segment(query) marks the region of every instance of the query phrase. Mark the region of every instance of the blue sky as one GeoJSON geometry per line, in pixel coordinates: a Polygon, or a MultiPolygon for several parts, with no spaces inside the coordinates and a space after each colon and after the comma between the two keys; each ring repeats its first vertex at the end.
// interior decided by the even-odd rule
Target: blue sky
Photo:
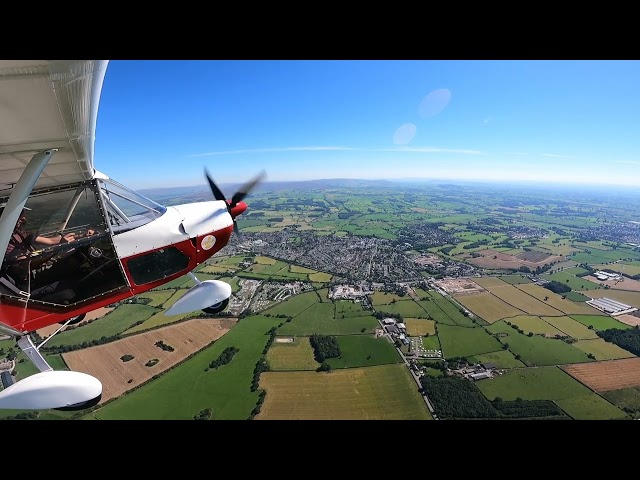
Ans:
{"type": "Polygon", "coordinates": [[[107,68],[98,115],[95,149],[95,168],[134,189],[204,184],[203,168],[207,168],[218,183],[243,182],[264,168],[268,180],[299,180],[329,178],[397,179],[402,178],[598,183],[636,185],[640,179],[640,61],[501,61],[299,60],[206,60],[149,61],[111,60],[107,68]]]}

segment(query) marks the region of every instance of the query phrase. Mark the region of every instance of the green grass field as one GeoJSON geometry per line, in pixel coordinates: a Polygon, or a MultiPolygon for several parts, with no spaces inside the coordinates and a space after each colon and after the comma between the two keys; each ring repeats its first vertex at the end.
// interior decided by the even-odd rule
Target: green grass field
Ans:
{"type": "Polygon", "coordinates": [[[286,322],[283,326],[278,329],[278,335],[310,336],[314,334],[333,335],[347,335],[365,333],[373,333],[374,329],[379,326],[378,321],[372,315],[340,318],[334,318],[334,305],[331,303],[315,303],[294,317],[290,322],[286,322]]]}
{"type": "Polygon", "coordinates": [[[563,271],[552,274],[544,274],[539,277],[552,281],[553,280],[562,283],[568,286],[575,291],[581,291],[597,289],[601,288],[599,285],[586,279],[578,277],[567,272],[567,271],[563,271]]]}
{"type": "Polygon", "coordinates": [[[318,298],[316,292],[306,292],[294,296],[277,305],[266,310],[261,313],[266,313],[273,315],[283,314],[292,317],[294,317],[306,309],[318,302],[318,298]]]}
{"type": "Polygon", "coordinates": [[[484,363],[490,362],[500,369],[505,369],[525,367],[525,364],[515,358],[511,352],[507,350],[500,350],[500,351],[468,357],[471,362],[484,363]]]}
{"type": "Polygon", "coordinates": [[[488,334],[485,329],[481,327],[472,328],[444,325],[438,325],[438,335],[442,348],[442,353],[445,358],[458,357],[465,357],[497,351],[501,350],[502,346],[495,338],[488,334]]]}
{"type": "Polygon", "coordinates": [[[124,304],[119,306],[104,316],[88,324],[58,333],[51,340],[47,342],[43,348],[80,344],[105,337],[110,337],[123,333],[136,323],[141,321],[145,321],[160,311],[159,309],[151,306],[140,304],[124,304]]]}
{"type": "Polygon", "coordinates": [[[629,418],[624,412],[590,390],[557,367],[541,367],[537,368],[514,369],[497,378],[481,380],[476,383],[481,392],[490,400],[500,397],[504,400],[514,400],[519,397],[526,400],[552,400],[569,415],[575,419],[614,419],[629,418]]]}
{"type": "Polygon", "coordinates": [[[602,395],[617,406],[622,409],[626,408],[631,410],[640,411],[640,386],[638,387],[634,387],[616,390],[602,392],[602,395]]]}
{"type": "Polygon", "coordinates": [[[576,315],[572,315],[570,317],[588,327],[591,326],[596,330],[605,330],[610,328],[614,328],[626,330],[633,327],[622,323],[609,316],[576,315]]]}
{"type": "Polygon", "coordinates": [[[499,321],[486,328],[493,333],[507,334],[504,336],[500,336],[500,342],[509,344],[509,350],[516,355],[520,356],[523,362],[530,366],[535,365],[554,365],[570,363],[578,363],[590,361],[586,353],[561,340],[550,338],[544,338],[540,336],[535,336],[530,337],[519,333],[503,321],[499,321]]]}
{"type": "Polygon", "coordinates": [[[402,360],[395,347],[386,337],[376,338],[370,335],[349,335],[336,337],[341,351],[341,357],[327,359],[327,363],[334,369],[361,367],[397,363],[401,363],[402,360]]]}
{"type": "Polygon", "coordinates": [[[271,328],[277,326],[282,319],[273,318],[257,315],[247,317],[238,322],[233,328],[211,346],[200,352],[190,359],[162,375],[156,380],[125,395],[89,414],[88,417],[107,420],[124,419],[161,419],[190,420],[202,410],[208,408],[212,408],[212,420],[233,419],[244,420],[249,417],[258,400],[259,392],[250,390],[254,369],[270,337],[265,333],[271,328]],[[225,348],[234,346],[239,350],[230,363],[215,370],[205,371],[210,362],[218,358],[225,348]]]}

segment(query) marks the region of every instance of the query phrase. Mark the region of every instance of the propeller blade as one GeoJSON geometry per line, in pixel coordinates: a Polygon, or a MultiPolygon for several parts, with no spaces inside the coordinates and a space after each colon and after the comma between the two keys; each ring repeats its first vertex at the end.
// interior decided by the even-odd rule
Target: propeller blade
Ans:
{"type": "Polygon", "coordinates": [[[238,240],[242,240],[242,236],[240,233],[240,231],[237,224],[235,220],[233,222],[233,230],[236,235],[237,235],[238,239],[238,240]]]}
{"type": "Polygon", "coordinates": [[[224,200],[226,203],[226,198],[225,196],[217,186],[212,179],[209,174],[207,170],[205,168],[205,175],[208,181],[211,190],[213,195],[216,200],[224,200]]]}
{"type": "Polygon", "coordinates": [[[266,175],[265,171],[263,170],[255,177],[240,188],[233,196],[231,200],[230,207],[232,208],[236,206],[238,202],[242,201],[251,191],[254,187],[264,179],[266,175]]]}

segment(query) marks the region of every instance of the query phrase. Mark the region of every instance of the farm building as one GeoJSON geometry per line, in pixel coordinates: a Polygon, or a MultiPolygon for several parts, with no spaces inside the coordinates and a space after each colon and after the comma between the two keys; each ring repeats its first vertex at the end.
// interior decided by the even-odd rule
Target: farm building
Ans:
{"type": "Polygon", "coordinates": [[[393,334],[399,334],[400,332],[397,326],[395,325],[388,325],[384,327],[386,329],[388,333],[393,334]]]}
{"type": "Polygon", "coordinates": [[[487,371],[482,372],[469,374],[469,377],[475,381],[488,378],[491,378],[491,373],[487,371]]]}
{"type": "Polygon", "coordinates": [[[638,309],[626,304],[604,297],[603,298],[595,299],[585,302],[606,313],[613,315],[625,313],[629,313],[638,309]]]}
{"type": "Polygon", "coordinates": [[[621,275],[619,274],[602,271],[598,271],[594,273],[594,275],[598,280],[600,280],[604,281],[612,279],[613,280],[621,278],[621,275]]]}
{"type": "Polygon", "coordinates": [[[382,320],[385,325],[392,325],[396,323],[396,320],[392,318],[386,318],[382,320]]]}

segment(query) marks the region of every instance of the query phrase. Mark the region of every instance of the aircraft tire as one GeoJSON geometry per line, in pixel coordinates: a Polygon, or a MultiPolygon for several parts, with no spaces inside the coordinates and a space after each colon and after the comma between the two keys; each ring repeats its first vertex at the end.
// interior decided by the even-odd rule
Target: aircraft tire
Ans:
{"type": "Polygon", "coordinates": [[[229,302],[229,298],[228,298],[224,300],[207,308],[201,310],[204,312],[210,314],[216,314],[222,312],[227,306],[229,302]]]}

